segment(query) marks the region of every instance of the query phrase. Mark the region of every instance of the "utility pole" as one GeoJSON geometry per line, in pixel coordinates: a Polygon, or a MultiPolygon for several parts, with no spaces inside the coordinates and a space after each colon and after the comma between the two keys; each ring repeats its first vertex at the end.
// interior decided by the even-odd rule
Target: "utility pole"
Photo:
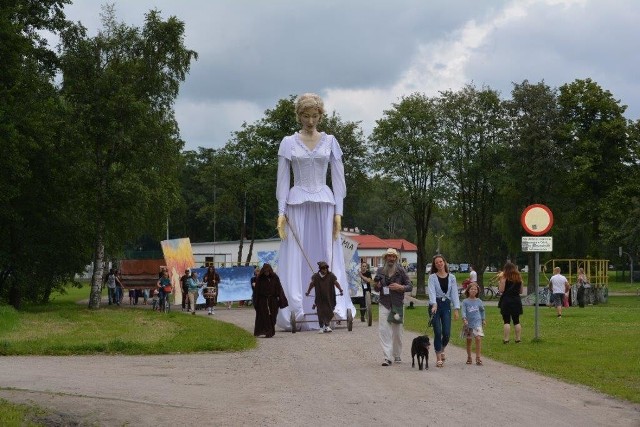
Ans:
{"type": "Polygon", "coordinates": [[[626,252],[623,252],[622,247],[621,245],[619,248],[619,255],[621,258],[623,254],[626,254],[628,256],[630,265],[630,283],[633,284],[633,271],[634,273],[633,266],[633,260],[630,254],[626,252]]]}

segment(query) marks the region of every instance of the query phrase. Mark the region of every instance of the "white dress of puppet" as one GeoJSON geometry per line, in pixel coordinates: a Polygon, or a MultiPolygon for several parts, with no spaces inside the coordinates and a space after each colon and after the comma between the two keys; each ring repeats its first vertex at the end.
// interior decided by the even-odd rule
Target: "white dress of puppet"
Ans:
{"type": "Polygon", "coordinates": [[[319,260],[327,262],[344,291],[344,296],[340,296],[336,288],[335,320],[346,320],[348,308],[355,314],[355,309],[350,299],[341,237],[333,241],[333,224],[334,214],[343,214],[343,200],[346,194],[344,170],[342,159],[342,151],[335,137],[322,132],[320,140],[314,149],[310,150],[300,139],[298,133],[286,137],[281,141],[278,154],[277,196],[279,213],[287,216],[286,239],[281,241],[278,257],[277,271],[289,304],[287,308],[278,311],[277,325],[286,330],[291,330],[290,314],[295,313],[296,324],[301,330],[320,329],[313,307],[314,299],[313,289],[309,297],[305,296],[313,272],[317,272],[319,260]],[[331,165],[331,176],[332,190],[327,184],[327,168],[331,165]],[[294,186],[290,186],[290,169],[293,170],[294,186]]]}

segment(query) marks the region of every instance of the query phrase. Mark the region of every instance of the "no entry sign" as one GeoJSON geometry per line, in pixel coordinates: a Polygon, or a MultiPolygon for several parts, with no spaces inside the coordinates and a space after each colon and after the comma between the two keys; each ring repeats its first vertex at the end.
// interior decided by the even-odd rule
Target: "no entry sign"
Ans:
{"type": "Polygon", "coordinates": [[[521,224],[527,233],[534,236],[539,236],[548,232],[551,228],[553,224],[553,215],[551,211],[547,206],[540,204],[534,204],[525,208],[521,216],[521,224]]]}

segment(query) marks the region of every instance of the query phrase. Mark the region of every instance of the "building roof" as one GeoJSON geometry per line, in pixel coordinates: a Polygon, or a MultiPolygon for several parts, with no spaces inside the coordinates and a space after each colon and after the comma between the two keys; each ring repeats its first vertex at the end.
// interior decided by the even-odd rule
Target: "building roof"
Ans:
{"type": "Polygon", "coordinates": [[[382,239],[374,235],[353,235],[348,237],[358,243],[358,249],[377,249],[384,250],[388,248],[393,248],[401,252],[404,251],[417,251],[417,246],[410,242],[404,239],[382,239]]]}
{"type": "Polygon", "coordinates": [[[397,249],[398,250],[402,252],[403,251],[417,251],[417,246],[414,244],[404,239],[387,239],[383,240],[388,243],[388,247],[397,249]]]}

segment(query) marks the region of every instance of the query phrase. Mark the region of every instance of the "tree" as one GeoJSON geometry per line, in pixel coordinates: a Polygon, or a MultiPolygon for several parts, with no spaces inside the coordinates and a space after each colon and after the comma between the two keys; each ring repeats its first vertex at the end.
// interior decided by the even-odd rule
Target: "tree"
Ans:
{"type": "Polygon", "coordinates": [[[392,181],[395,185],[389,185],[386,192],[387,200],[375,209],[378,220],[385,221],[406,207],[413,219],[416,233],[417,259],[417,293],[424,293],[426,256],[425,246],[431,217],[435,204],[443,202],[446,175],[443,150],[439,143],[439,117],[437,101],[417,92],[401,99],[399,103],[393,104],[392,109],[383,111],[384,117],[378,120],[370,138],[375,156],[374,167],[378,174],[392,181]]]}
{"type": "Polygon", "coordinates": [[[640,213],[640,119],[633,122],[629,122],[627,126],[628,132],[627,145],[629,152],[629,160],[623,163],[620,179],[620,184],[613,189],[603,202],[603,218],[602,222],[603,242],[612,250],[617,251],[618,246],[623,246],[625,251],[637,260],[640,253],[640,224],[638,220],[640,213]]]}
{"type": "MultiPolygon", "coordinates": [[[[527,206],[536,203],[540,203],[550,206],[553,210],[561,204],[563,190],[562,177],[564,167],[558,140],[560,121],[557,91],[542,82],[533,84],[525,79],[521,84],[514,83],[510,100],[505,101],[511,121],[511,138],[504,151],[504,178],[499,185],[499,195],[497,199],[499,212],[496,220],[506,248],[514,261],[520,249],[523,232],[520,222],[520,215],[527,206]]],[[[529,276],[528,290],[532,292],[534,288],[534,274],[529,276]]],[[[534,272],[534,257],[529,255],[528,260],[529,271],[534,272]]]]}
{"type": "Polygon", "coordinates": [[[446,168],[450,174],[451,189],[454,196],[453,205],[460,220],[462,234],[460,240],[464,242],[465,254],[478,271],[478,283],[482,286],[484,269],[487,263],[495,230],[494,221],[497,211],[496,198],[498,186],[503,170],[503,158],[501,154],[506,144],[508,132],[508,122],[505,110],[497,92],[490,89],[477,90],[474,86],[468,85],[457,92],[447,91],[442,93],[440,102],[442,119],[441,132],[446,154],[445,159],[450,166],[446,168]]]}
{"type": "Polygon", "coordinates": [[[630,154],[627,146],[626,121],[623,115],[626,109],[609,91],[603,89],[595,82],[590,79],[584,79],[560,86],[558,99],[562,125],[561,134],[562,159],[567,168],[563,179],[567,183],[566,202],[566,222],[572,225],[563,230],[563,240],[581,242],[573,248],[576,256],[601,256],[602,228],[602,216],[607,196],[618,187],[621,182],[625,166],[630,160],[630,154]]]}
{"type": "Polygon", "coordinates": [[[60,101],[54,80],[58,65],[56,54],[48,46],[41,33],[46,31],[58,33],[69,26],[63,12],[64,0],[19,0],[0,4],[0,56],[3,60],[0,75],[0,233],[0,300],[5,300],[18,309],[25,302],[47,302],[53,290],[63,290],[67,282],[73,279],[75,273],[82,270],[90,253],[83,239],[86,224],[83,211],[78,209],[80,198],[76,192],[78,171],[68,166],[72,163],[61,141],[64,106],[60,101]]]}
{"type": "Polygon", "coordinates": [[[79,165],[84,173],[86,193],[83,207],[93,220],[94,272],[91,283],[90,308],[99,308],[105,250],[113,253],[146,230],[161,230],[171,206],[176,202],[178,189],[177,168],[182,144],[173,111],[173,104],[192,61],[198,55],[183,45],[184,24],[173,16],[163,22],[158,11],[146,13],[144,27],[140,29],[117,22],[113,6],[104,6],[102,16],[103,29],[94,38],[88,37],[86,29],[79,24],[62,33],[61,57],[63,74],[62,91],[70,125],[65,137],[77,147],[79,165]]]}

